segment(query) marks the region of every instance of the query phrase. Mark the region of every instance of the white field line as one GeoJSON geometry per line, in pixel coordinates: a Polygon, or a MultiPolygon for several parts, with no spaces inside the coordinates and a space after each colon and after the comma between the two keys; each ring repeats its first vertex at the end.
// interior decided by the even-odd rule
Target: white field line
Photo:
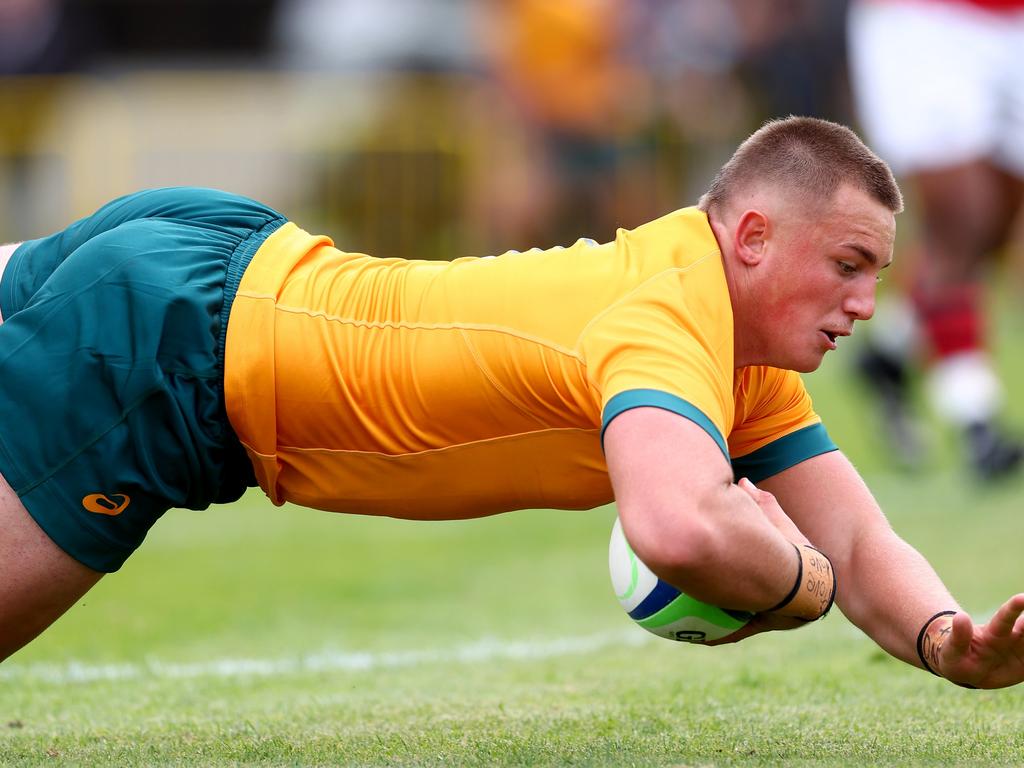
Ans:
{"type": "MultiPolygon", "coordinates": [[[[612,646],[638,647],[653,642],[662,642],[647,632],[631,630],[599,633],[586,636],[514,641],[487,638],[454,648],[380,652],[331,650],[299,656],[263,659],[227,658],[198,662],[169,662],[153,659],[138,663],[106,664],[90,664],[73,661],[62,664],[37,663],[0,665],[0,682],[29,682],[63,684],[145,679],[262,678],[318,672],[357,672],[437,664],[473,664],[499,660],[529,661],[596,652],[612,646]]],[[[844,635],[871,641],[859,629],[849,624],[843,628],[844,635]]],[[[997,609],[971,615],[978,624],[988,621],[997,609]]]]}
{"type": "Polygon", "coordinates": [[[263,659],[229,658],[184,663],[149,660],[139,663],[105,664],[89,664],[74,661],[62,664],[33,663],[0,665],[0,682],[39,682],[59,685],[63,684],[146,679],[179,679],[266,677],[338,671],[357,672],[433,664],[472,664],[498,660],[530,661],[595,652],[613,646],[639,646],[657,639],[652,635],[638,629],[581,636],[529,641],[510,641],[486,638],[473,643],[446,649],[372,652],[331,650],[301,656],[263,659]]]}

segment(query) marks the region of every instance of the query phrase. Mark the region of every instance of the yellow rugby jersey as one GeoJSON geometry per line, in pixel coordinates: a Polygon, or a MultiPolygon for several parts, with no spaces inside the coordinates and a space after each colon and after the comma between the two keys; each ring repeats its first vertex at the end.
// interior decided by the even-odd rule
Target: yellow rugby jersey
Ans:
{"type": "Polygon", "coordinates": [[[441,262],[376,258],[337,250],[328,238],[308,234],[290,222],[266,239],[245,271],[230,313],[225,353],[225,396],[229,419],[252,460],[259,483],[272,500],[337,511],[426,519],[474,517],[521,508],[590,508],[613,500],[601,446],[602,429],[618,414],[637,406],[662,407],[697,422],[714,438],[739,473],[757,480],[833,448],[797,373],[764,367],[734,370],[732,313],[720,252],[704,213],[691,207],[670,214],[601,244],[583,239],[570,247],[441,262]]]}

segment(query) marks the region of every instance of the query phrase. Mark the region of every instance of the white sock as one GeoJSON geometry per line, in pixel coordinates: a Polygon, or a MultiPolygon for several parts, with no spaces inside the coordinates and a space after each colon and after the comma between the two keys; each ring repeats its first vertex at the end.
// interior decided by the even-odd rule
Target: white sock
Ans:
{"type": "Polygon", "coordinates": [[[928,374],[927,387],[932,404],[940,417],[963,429],[969,425],[992,420],[1002,406],[1003,395],[1002,386],[986,354],[978,349],[955,354],[938,360],[931,368],[928,374]]]}

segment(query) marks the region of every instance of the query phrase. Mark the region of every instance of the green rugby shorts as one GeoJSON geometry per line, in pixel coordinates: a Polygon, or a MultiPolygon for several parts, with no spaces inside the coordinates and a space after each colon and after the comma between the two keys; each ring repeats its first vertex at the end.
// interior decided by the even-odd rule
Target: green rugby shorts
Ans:
{"type": "Polygon", "coordinates": [[[141,543],[151,526],[169,508],[205,509],[212,503],[236,500],[254,480],[252,468],[226,417],[223,390],[224,342],[230,305],[245,267],[262,242],[285,221],[279,213],[255,201],[214,190],[179,188],[146,191],[120,198],[57,234],[24,243],[14,252],[0,283],[0,470],[36,522],[59,547],[88,568],[114,572],[141,543]]]}

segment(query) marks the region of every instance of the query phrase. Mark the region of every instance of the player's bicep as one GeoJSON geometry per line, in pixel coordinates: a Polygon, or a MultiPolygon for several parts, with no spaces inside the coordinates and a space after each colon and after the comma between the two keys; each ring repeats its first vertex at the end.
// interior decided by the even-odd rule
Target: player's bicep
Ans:
{"type": "Polygon", "coordinates": [[[706,497],[731,482],[731,468],[718,442],[702,425],[679,414],[656,407],[638,407],[619,414],[607,425],[604,436],[605,455],[620,517],[629,540],[643,549],[643,541],[656,541],[666,533],[686,526],[688,517],[696,515],[706,497]]]}

